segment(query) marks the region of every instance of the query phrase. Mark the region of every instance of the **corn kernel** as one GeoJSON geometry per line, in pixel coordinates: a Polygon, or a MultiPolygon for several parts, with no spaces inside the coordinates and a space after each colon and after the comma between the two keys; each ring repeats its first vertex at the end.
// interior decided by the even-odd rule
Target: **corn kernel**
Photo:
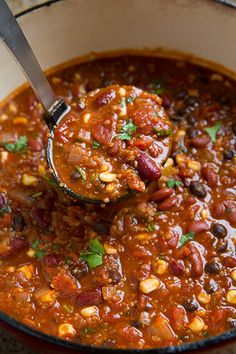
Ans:
{"type": "Polygon", "coordinates": [[[23,273],[26,279],[30,280],[33,277],[34,273],[34,267],[31,263],[30,265],[25,265],[17,268],[17,271],[23,273]]]}
{"type": "Polygon", "coordinates": [[[236,269],[234,269],[231,273],[231,275],[230,275],[233,280],[236,281],[236,269]]]}
{"type": "Polygon", "coordinates": [[[17,106],[13,103],[11,103],[10,102],[9,107],[10,112],[14,114],[17,113],[17,106]]]}
{"type": "Polygon", "coordinates": [[[227,302],[231,304],[236,304],[236,290],[232,289],[234,290],[229,290],[227,293],[226,298],[227,302]]]}
{"type": "Polygon", "coordinates": [[[103,245],[106,254],[111,255],[117,254],[117,249],[113,247],[106,243],[105,242],[104,247],[103,245]]]}
{"type": "Polygon", "coordinates": [[[38,301],[43,303],[47,303],[51,304],[55,302],[56,294],[55,296],[55,291],[53,290],[49,290],[43,294],[42,295],[37,297],[37,299],[38,301]]]}
{"type": "Polygon", "coordinates": [[[159,259],[158,259],[156,263],[155,271],[158,275],[162,275],[163,274],[167,271],[168,265],[168,264],[165,260],[159,259]]]}
{"type": "Polygon", "coordinates": [[[3,112],[0,116],[0,123],[1,123],[7,120],[8,118],[8,116],[4,113],[3,112]]]}
{"type": "Polygon", "coordinates": [[[197,296],[198,301],[203,304],[208,304],[211,300],[211,295],[203,292],[200,292],[197,296]]]}
{"type": "Polygon", "coordinates": [[[157,278],[153,276],[154,277],[150,277],[140,282],[139,288],[144,294],[148,294],[153,291],[160,288],[160,282],[157,278]]]}
{"type": "Polygon", "coordinates": [[[82,117],[85,124],[87,124],[89,121],[91,117],[91,113],[87,112],[85,112],[82,117]]]}
{"type": "Polygon", "coordinates": [[[70,324],[69,323],[65,323],[61,325],[60,325],[58,329],[58,335],[61,337],[74,337],[76,335],[76,331],[74,327],[70,324]]]}
{"type": "Polygon", "coordinates": [[[126,95],[126,91],[122,86],[121,88],[120,86],[119,91],[120,96],[125,96],[126,95]]]}
{"type": "Polygon", "coordinates": [[[202,209],[201,214],[201,215],[203,219],[207,219],[209,217],[209,213],[208,209],[204,209],[206,208],[202,209]]]}
{"type": "Polygon", "coordinates": [[[109,172],[103,172],[99,174],[99,179],[103,182],[110,183],[108,182],[113,182],[115,180],[116,176],[117,175],[109,172]]]}
{"type": "Polygon", "coordinates": [[[5,163],[7,161],[9,154],[7,151],[3,151],[0,153],[1,155],[0,154],[1,157],[0,158],[2,163],[5,163]]]}
{"type": "Polygon", "coordinates": [[[109,183],[106,187],[106,192],[108,193],[112,193],[114,191],[115,187],[115,185],[113,183],[109,183]]]}
{"type": "Polygon", "coordinates": [[[187,156],[184,154],[177,154],[176,157],[176,161],[178,165],[182,165],[186,163],[187,161],[187,156]]]}
{"type": "Polygon", "coordinates": [[[28,123],[28,119],[25,117],[17,117],[13,119],[13,124],[16,125],[27,125],[28,123]]]}
{"type": "Polygon", "coordinates": [[[199,162],[192,160],[188,160],[187,163],[188,168],[189,168],[195,171],[200,171],[201,165],[199,162]]]}
{"type": "Polygon", "coordinates": [[[186,135],[186,131],[184,130],[178,130],[175,135],[175,140],[178,140],[182,138],[186,135]]]}
{"type": "Polygon", "coordinates": [[[210,79],[212,80],[210,81],[223,81],[223,76],[217,73],[213,73],[215,74],[212,74],[210,79]]]}
{"type": "Polygon", "coordinates": [[[45,176],[46,174],[46,169],[44,165],[39,165],[38,170],[39,175],[41,176],[45,176]]]}
{"type": "Polygon", "coordinates": [[[90,307],[83,308],[80,312],[82,316],[88,318],[86,317],[91,317],[97,315],[98,315],[98,308],[95,306],[88,306],[90,307]]]}
{"type": "Polygon", "coordinates": [[[61,82],[61,78],[59,77],[52,77],[52,79],[51,80],[53,84],[57,84],[61,82]]]}
{"type": "Polygon", "coordinates": [[[151,239],[150,238],[150,233],[142,233],[137,235],[136,234],[135,239],[136,239],[140,241],[147,240],[151,239]]]}
{"type": "Polygon", "coordinates": [[[38,179],[34,176],[30,175],[26,173],[25,172],[22,176],[22,181],[23,185],[27,186],[31,186],[36,184],[38,183],[38,179]]]}
{"type": "Polygon", "coordinates": [[[30,248],[27,252],[27,255],[30,257],[34,257],[35,253],[35,251],[34,250],[30,248]]]}
{"type": "Polygon", "coordinates": [[[102,164],[100,168],[101,173],[102,172],[105,172],[109,170],[110,167],[106,164],[102,164]]]}
{"type": "Polygon", "coordinates": [[[7,272],[11,273],[15,272],[15,267],[14,266],[11,266],[7,267],[6,271],[7,269],[7,272]]]}
{"type": "Polygon", "coordinates": [[[195,317],[194,318],[189,325],[189,327],[194,333],[198,333],[202,331],[204,329],[205,325],[204,321],[199,317],[197,316],[195,317]]]}
{"type": "Polygon", "coordinates": [[[165,163],[164,166],[164,168],[173,166],[174,164],[174,160],[172,158],[168,158],[165,163]]]}

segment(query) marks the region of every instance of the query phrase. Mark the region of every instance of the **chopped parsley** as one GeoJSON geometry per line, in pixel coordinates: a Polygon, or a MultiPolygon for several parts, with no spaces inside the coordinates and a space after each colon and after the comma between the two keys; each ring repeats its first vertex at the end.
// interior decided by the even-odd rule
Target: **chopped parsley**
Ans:
{"type": "Polygon", "coordinates": [[[81,330],[82,333],[85,334],[96,333],[96,329],[91,327],[83,327],[81,330]]]}
{"type": "Polygon", "coordinates": [[[98,141],[94,140],[92,144],[92,148],[94,149],[98,149],[100,147],[100,143],[98,141]]]}
{"type": "Polygon", "coordinates": [[[40,241],[41,240],[37,239],[33,242],[32,247],[33,251],[34,249],[34,253],[35,257],[36,257],[40,260],[42,260],[43,259],[45,255],[45,251],[39,248],[40,241]]]}
{"type": "Polygon", "coordinates": [[[182,246],[187,242],[194,239],[195,235],[195,233],[194,232],[190,232],[186,234],[184,234],[182,235],[180,241],[180,247],[182,246]]]}
{"type": "Polygon", "coordinates": [[[81,177],[83,181],[86,181],[86,174],[84,170],[78,166],[75,166],[76,171],[80,174],[80,178],[81,177]]]}
{"type": "Polygon", "coordinates": [[[56,182],[52,179],[47,176],[43,176],[43,177],[47,182],[49,186],[57,186],[56,182]]]}
{"type": "Polygon", "coordinates": [[[177,180],[176,181],[173,177],[169,179],[166,184],[168,188],[173,188],[178,187],[183,185],[183,183],[181,181],[177,180]]]}
{"type": "Polygon", "coordinates": [[[88,265],[91,268],[95,268],[103,263],[103,261],[104,249],[102,245],[97,239],[94,239],[90,241],[90,242],[88,250],[85,252],[81,252],[80,257],[80,259],[84,260],[88,265]]]}
{"type": "Polygon", "coordinates": [[[124,124],[120,132],[121,133],[116,135],[115,134],[114,139],[127,140],[131,140],[132,138],[132,133],[134,133],[137,129],[137,127],[133,122],[131,118],[127,123],[124,124]]]}
{"type": "Polygon", "coordinates": [[[11,212],[11,209],[9,205],[7,204],[1,208],[0,209],[0,217],[2,217],[6,214],[11,212]]]}
{"type": "Polygon", "coordinates": [[[212,142],[214,143],[216,140],[216,135],[217,133],[220,129],[222,125],[222,122],[218,121],[214,126],[205,128],[205,130],[208,134],[210,137],[212,142]]]}
{"type": "Polygon", "coordinates": [[[30,196],[33,198],[37,198],[43,195],[43,192],[37,192],[34,194],[30,196]]]}
{"type": "Polygon", "coordinates": [[[128,104],[132,103],[135,99],[135,97],[129,96],[130,97],[126,97],[125,100],[126,104],[128,104]]]}
{"type": "Polygon", "coordinates": [[[163,137],[172,136],[172,134],[173,134],[171,129],[170,128],[166,129],[160,129],[156,127],[153,128],[155,132],[158,137],[163,137]]]}
{"type": "Polygon", "coordinates": [[[155,223],[151,222],[147,224],[146,229],[147,231],[152,232],[156,231],[157,227],[155,223]]]}
{"type": "Polygon", "coordinates": [[[2,144],[3,146],[7,151],[15,153],[16,152],[22,152],[26,151],[28,142],[27,136],[20,136],[18,140],[14,143],[4,143],[2,144]]]}

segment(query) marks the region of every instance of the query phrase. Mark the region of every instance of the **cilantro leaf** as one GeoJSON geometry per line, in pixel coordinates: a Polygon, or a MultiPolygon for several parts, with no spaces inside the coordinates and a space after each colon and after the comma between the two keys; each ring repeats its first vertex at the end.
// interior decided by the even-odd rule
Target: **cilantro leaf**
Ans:
{"type": "Polygon", "coordinates": [[[84,170],[78,166],[75,166],[76,171],[79,173],[83,181],[86,181],[86,174],[84,170]]]}
{"type": "Polygon", "coordinates": [[[194,232],[190,232],[186,234],[184,234],[182,235],[180,241],[180,247],[182,246],[187,242],[194,239],[195,235],[195,233],[194,232]]]}
{"type": "Polygon", "coordinates": [[[103,261],[104,249],[102,245],[97,239],[94,239],[90,241],[90,242],[88,250],[85,252],[81,252],[80,257],[80,259],[84,260],[88,265],[91,269],[95,268],[103,263],[103,261]]]}
{"type": "Polygon", "coordinates": [[[166,129],[160,129],[156,127],[153,128],[153,129],[158,137],[163,137],[172,136],[172,134],[173,134],[171,129],[170,128],[166,129]]]}
{"type": "Polygon", "coordinates": [[[176,181],[173,177],[171,178],[166,182],[168,183],[166,183],[168,188],[174,188],[180,186],[182,186],[183,183],[181,181],[177,180],[176,181]]]}
{"type": "Polygon", "coordinates": [[[18,140],[14,143],[6,143],[2,144],[5,149],[10,152],[17,152],[26,150],[27,148],[28,141],[27,136],[20,136],[18,140]]]}
{"type": "Polygon", "coordinates": [[[94,140],[92,144],[92,148],[94,149],[98,149],[100,147],[100,143],[98,141],[94,140]]]}
{"type": "Polygon", "coordinates": [[[121,133],[116,135],[112,138],[114,139],[119,138],[121,140],[131,140],[132,138],[132,133],[134,133],[137,129],[137,127],[133,122],[131,118],[127,123],[124,124],[120,132],[121,133]]]}
{"type": "Polygon", "coordinates": [[[150,222],[150,223],[147,224],[146,229],[147,231],[152,232],[156,231],[157,227],[155,223],[150,222]]]}
{"type": "Polygon", "coordinates": [[[216,140],[216,135],[217,133],[220,129],[222,125],[222,122],[218,121],[214,126],[205,128],[205,130],[208,134],[210,137],[212,142],[214,143],[216,140]]]}
{"type": "Polygon", "coordinates": [[[128,104],[132,103],[135,99],[135,97],[131,96],[128,97],[127,96],[125,100],[126,104],[128,104]]]}
{"type": "Polygon", "coordinates": [[[6,214],[11,212],[11,209],[9,205],[8,204],[6,205],[1,208],[0,209],[0,217],[4,216],[6,214]]]}
{"type": "Polygon", "coordinates": [[[40,260],[42,260],[44,257],[46,252],[43,250],[39,248],[40,241],[41,240],[37,239],[33,242],[32,247],[33,251],[34,249],[34,253],[35,257],[36,257],[40,260]]]}
{"type": "Polygon", "coordinates": [[[154,93],[158,95],[163,94],[166,90],[166,88],[164,86],[164,81],[165,81],[162,77],[161,79],[157,79],[153,80],[152,85],[152,89],[154,93]]]}

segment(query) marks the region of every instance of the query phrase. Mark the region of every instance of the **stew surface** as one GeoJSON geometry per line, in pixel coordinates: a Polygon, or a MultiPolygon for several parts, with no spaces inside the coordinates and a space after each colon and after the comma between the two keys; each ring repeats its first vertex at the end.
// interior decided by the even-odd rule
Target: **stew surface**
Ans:
{"type": "Polygon", "coordinates": [[[236,235],[236,162],[235,158],[236,132],[236,82],[214,71],[184,61],[147,56],[124,55],[110,58],[99,58],[61,70],[51,75],[50,81],[56,94],[75,106],[83,94],[97,88],[112,85],[133,85],[150,93],[156,93],[162,97],[164,106],[172,123],[173,143],[170,155],[164,165],[161,177],[144,191],[121,203],[105,206],[77,205],[57,189],[47,171],[44,148],[46,143],[48,130],[41,117],[43,110],[30,89],[18,93],[1,108],[0,116],[0,310],[28,325],[46,333],[77,342],[99,346],[125,348],[148,348],[175,345],[202,339],[231,329],[236,326],[236,263],[235,253],[236,235]]]}

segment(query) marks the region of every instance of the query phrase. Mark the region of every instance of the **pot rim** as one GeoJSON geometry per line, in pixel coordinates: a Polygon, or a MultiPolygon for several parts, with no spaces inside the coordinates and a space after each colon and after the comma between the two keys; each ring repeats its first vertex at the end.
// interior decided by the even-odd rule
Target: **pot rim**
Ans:
{"type": "MultiPolygon", "coordinates": [[[[61,339],[61,338],[53,336],[32,328],[24,324],[3,312],[0,310],[0,322],[21,332],[24,334],[63,348],[71,350],[80,350],[86,352],[104,354],[112,352],[119,354],[158,354],[165,354],[186,353],[188,352],[193,353],[202,349],[209,349],[217,345],[223,346],[225,344],[236,340],[236,329],[233,329],[215,336],[210,337],[203,340],[191,342],[176,346],[172,346],[160,348],[136,349],[127,349],[111,348],[92,346],[61,339]]],[[[37,5],[33,6],[16,14],[15,17],[18,18],[25,15],[45,7],[51,6],[65,0],[49,0],[37,5]]],[[[236,10],[236,2],[233,0],[210,0],[225,6],[232,8],[236,10]]]]}

